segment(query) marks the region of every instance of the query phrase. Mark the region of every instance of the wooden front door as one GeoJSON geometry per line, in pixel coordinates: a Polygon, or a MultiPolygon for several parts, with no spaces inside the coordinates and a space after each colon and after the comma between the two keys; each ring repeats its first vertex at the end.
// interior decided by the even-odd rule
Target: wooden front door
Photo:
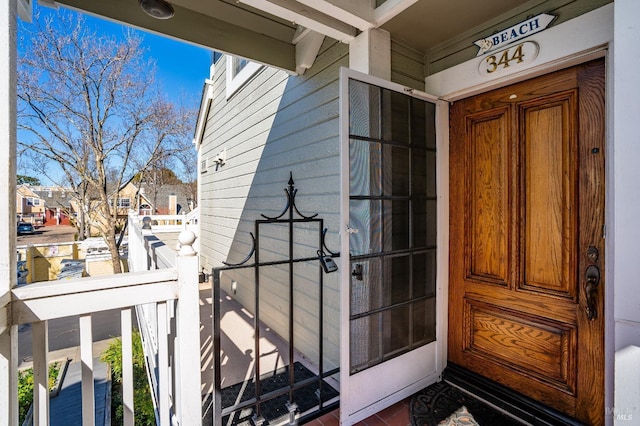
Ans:
{"type": "Polygon", "coordinates": [[[598,60],[456,102],[451,106],[450,165],[450,272],[448,343],[448,361],[491,379],[588,424],[602,424],[604,417],[604,138],[604,60],[598,60]]]}

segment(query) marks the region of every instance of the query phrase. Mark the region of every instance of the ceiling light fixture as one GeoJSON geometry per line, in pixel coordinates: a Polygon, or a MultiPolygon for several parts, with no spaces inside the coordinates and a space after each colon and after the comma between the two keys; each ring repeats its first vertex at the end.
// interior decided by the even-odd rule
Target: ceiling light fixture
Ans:
{"type": "Polygon", "coordinates": [[[173,17],[175,13],[174,9],[171,4],[164,0],[139,0],[140,6],[145,13],[154,18],[159,19],[168,19],[173,17]]]}

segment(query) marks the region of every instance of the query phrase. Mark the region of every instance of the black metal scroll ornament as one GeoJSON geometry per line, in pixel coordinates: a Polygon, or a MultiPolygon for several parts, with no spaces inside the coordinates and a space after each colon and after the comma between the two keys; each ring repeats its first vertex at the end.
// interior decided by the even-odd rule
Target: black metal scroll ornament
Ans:
{"type": "Polygon", "coordinates": [[[221,262],[226,266],[240,266],[244,264],[252,258],[256,250],[256,240],[254,234],[250,232],[250,234],[252,241],[252,247],[248,255],[241,262],[237,263],[230,263],[223,261],[221,262]]]}
{"type": "Polygon", "coordinates": [[[285,188],[284,190],[287,195],[287,204],[281,214],[275,217],[269,217],[263,214],[260,215],[267,220],[277,220],[281,218],[289,211],[290,211],[292,207],[295,211],[302,219],[309,220],[319,215],[317,213],[311,216],[306,216],[301,213],[298,209],[295,203],[295,197],[297,193],[297,189],[294,188],[294,182],[292,176],[292,172],[290,172],[290,178],[288,182],[289,188],[285,188]]]}
{"type": "MultiPolygon", "coordinates": [[[[288,183],[288,188],[284,189],[287,198],[286,205],[282,212],[278,215],[274,217],[270,217],[264,214],[259,215],[269,222],[278,222],[289,211],[289,219],[282,219],[282,221],[294,221],[294,212],[304,221],[310,221],[317,217],[318,213],[308,216],[306,216],[300,212],[296,205],[295,200],[297,190],[294,185],[294,181],[292,177],[292,172],[290,172],[290,177],[288,183]]],[[[257,243],[253,233],[250,233],[252,241],[252,246],[248,255],[239,263],[234,263],[222,262],[225,266],[234,267],[238,267],[244,265],[255,255],[257,243]]],[[[321,247],[331,256],[339,257],[339,252],[332,252],[326,245],[325,237],[327,232],[327,228],[324,228],[321,235],[321,247]]]]}

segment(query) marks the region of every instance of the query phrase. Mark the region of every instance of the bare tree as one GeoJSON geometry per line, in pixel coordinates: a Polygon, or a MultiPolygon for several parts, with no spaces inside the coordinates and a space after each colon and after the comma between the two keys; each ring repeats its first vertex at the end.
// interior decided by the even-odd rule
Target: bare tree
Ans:
{"type": "Polygon", "coordinates": [[[60,10],[55,19],[35,20],[36,24],[20,38],[22,55],[18,65],[18,110],[19,144],[45,164],[57,163],[65,180],[80,197],[85,213],[90,213],[91,226],[99,229],[110,251],[115,274],[121,272],[116,231],[123,219],[118,216],[118,193],[138,172],[146,170],[161,150],[164,155],[177,147],[177,143],[189,137],[193,113],[162,99],[154,85],[154,63],[145,57],[140,37],[131,32],[124,32],[121,38],[99,35],[89,29],[79,14],[60,10]]]}

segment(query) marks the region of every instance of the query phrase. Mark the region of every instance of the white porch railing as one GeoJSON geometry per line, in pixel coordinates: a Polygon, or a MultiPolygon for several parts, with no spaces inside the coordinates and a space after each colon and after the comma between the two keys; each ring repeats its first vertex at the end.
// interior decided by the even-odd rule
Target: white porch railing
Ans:
{"type": "MultiPolygon", "coordinates": [[[[129,222],[128,226],[130,230],[136,226],[148,233],[149,229],[153,235],[169,233],[178,233],[184,230],[189,230],[197,235],[198,231],[198,221],[200,212],[198,207],[188,213],[176,215],[150,215],[146,216],[138,214],[136,211],[130,211],[129,216],[129,222]]],[[[194,250],[199,251],[199,239],[194,244],[194,250]]]]}
{"type": "MultiPolygon", "coordinates": [[[[176,326],[184,322],[199,324],[199,301],[197,276],[191,277],[189,293],[182,295],[182,303],[177,305],[169,303],[164,305],[142,304],[135,306],[145,354],[152,392],[156,403],[174,405],[179,409],[174,413],[160,411],[161,415],[171,415],[171,424],[192,424],[176,422],[176,417],[179,413],[180,402],[183,398],[188,397],[200,403],[200,372],[195,373],[192,368],[184,370],[183,362],[188,362],[200,367],[199,327],[197,334],[186,337],[192,342],[198,343],[198,347],[180,347],[180,340],[176,338],[176,326]],[[191,378],[189,388],[198,388],[198,394],[187,395],[174,387],[176,377],[181,374],[184,382],[191,378]],[[193,308],[178,315],[180,306],[186,306],[188,296],[193,308]],[[172,357],[171,369],[167,367],[172,357]],[[165,340],[162,336],[170,337],[165,340]]],[[[182,215],[158,215],[142,218],[133,211],[129,216],[129,266],[132,271],[161,270],[174,267],[177,258],[179,267],[184,267],[184,257],[191,257],[193,261],[188,265],[190,274],[198,273],[198,260],[196,254],[194,241],[195,234],[190,230],[198,228],[182,215]],[[178,230],[182,230],[177,241],[177,251],[159,239],[155,234],[174,233],[178,230]],[[177,225],[173,222],[179,219],[181,223],[177,225]],[[149,219],[157,222],[153,226],[149,219]]],[[[158,418],[160,425],[169,424],[169,418],[158,418]]],[[[200,404],[194,413],[201,414],[200,404]]]]}
{"type": "MultiPolygon", "coordinates": [[[[0,374],[8,383],[0,383],[1,392],[17,392],[17,338],[18,326],[32,323],[34,384],[34,404],[33,417],[35,425],[49,425],[48,358],[48,332],[47,321],[74,315],[80,316],[80,356],[82,364],[82,413],[83,425],[95,425],[95,420],[92,340],[92,313],[105,310],[120,309],[123,355],[123,397],[124,425],[132,425],[134,417],[132,351],[132,307],[135,307],[144,344],[156,407],[156,422],[161,425],[200,425],[201,418],[198,270],[198,260],[193,247],[196,238],[193,232],[184,229],[178,238],[181,247],[178,252],[158,243],[135,223],[130,223],[129,234],[130,272],[125,274],[39,283],[12,289],[9,300],[2,300],[10,315],[0,331],[0,353],[13,355],[8,374],[0,374]]],[[[17,423],[17,398],[12,397],[8,425],[17,423]]]]}
{"type": "Polygon", "coordinates": [[[199,214],[199,209],[198,207],[191,211],[191,212],[174,215],[141,215],[134,211],[130,211],[129,218],[140,225],[144,225],[144,221],[148,216],[151,227],[154,233],[159,232],[179,232],[186,229],[194,230],[197,225],[199,214]]]}

